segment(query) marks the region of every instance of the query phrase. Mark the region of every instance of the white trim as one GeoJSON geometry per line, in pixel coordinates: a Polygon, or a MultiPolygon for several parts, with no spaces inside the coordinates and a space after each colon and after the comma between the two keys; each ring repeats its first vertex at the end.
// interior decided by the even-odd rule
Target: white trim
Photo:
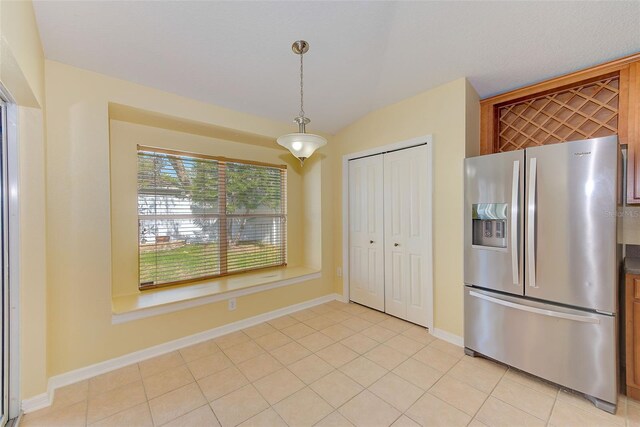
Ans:
{"type": "Polygon", "coordinates": [[[432,335],[435,337],[460,347],[464,347],[464,338],[460,336],[451,333],[440,329],[434,328],[436,329],[430,330],[432,335]]]}
{"type": "Polygon", "coordinates": [[[427,223],[428,232],[427,245],[427,261],[431,273],[428,278],[428,282],[426,285],[431,304],[427,321],[427,326],[429,330],[433,330],[434,295],[433,288],[433,170],[433,163],[434,147],[432,134],[423,136],[385,145],[354,153],[343,155],[342,162],[342,262],[343,284],[343,301],[348,303],[349,299],[349,188],[349,160],[380,154],[391,151],[403,149],[425,144],[427,147],[427,166],[428,176],[427,195],[430,214],[427,223]]]}
{"type": "Polygon", "coordinates": [[[420,145],[433,143],[433,139],[432,135],[427,135],[419,137],[394,143],[392,143],[353,153],[343,155],[343,160],[351,160],[362,157],[380,154],[391,151],[414,147],[420,145]]]}
{"type": "Polygon", "coordinates": [[[8,372],[9,380],[8,413],[9,419],[15,418],[20,415],[20,334],[19,321],[20,313],[19,309],[20,281],[20,264],[19,260],[20,246],[19,196],[20,192],[19,183],[19,147],[18,124],[18,111],[16,103],[4,86],[0,85],[0,96],[5,102],[6,113],[7,157],[8,220],[9,270],[9,365],[8,372]]]}
{"type": "Polygon", "coordinates": [[[348,302],[350,298],[349,289],[349,277],[350,273],[349,258],[349,194],[349,166],[348,162],[349,158],[347,156],[343,156],[342,167],[342,267],[343,289],[343,299],[348,302]]]}
{"type": "Polygon", "coordinates": [[[51,405],[52,401],[53,392],[47,390],[47,392],[34,396],[34,397],[22,400],[22,411],[25,413],[33,412],[37,410],[45,408],[51,405]]]}
{"type": "Polygon", "coordinates": [[[427,278],[426,291],[430,298],[429,317],[427,320],[427,327],[430,329],[434,328],[434,284],[433,277],[434,273],[433,256],[433,217],[434,213],[433,202],[434,176],[433,160],[434,158],[434,146],[432,138],[429,136],[427,139],[427,181],[427,201],[429,214],[427,219],[426,230],[427,237],[426,246],[426,263],[430,273],[427,278]]]}
{"type": "Polygon", "coordinates": [[[9,184],[8,179],[9,175],[8,168],[8,119],[7,104],[0,95],[0,150],[1,154],[0,159],[0,191],[1,195],[0,202],[0,221],[3,230],[0,234],[1,239],[0,243],[2,260],[1,284],[2,324],[1,333],[2,349],[1,362],[2,375],[0,399],[2,399],[2,411],[0,415],[0,425],[5,425],[10,418],[9,401],[10,361],[10,338],[11,317],[10,300],[11,296],[10,283],[10,263],[9,250],[10,246],[9,221],[9,184]]]}
{"type": "Polygon", "coordinates": [[[306,281],[321,278],[321,272],[315,272],[262,285],[259,285],[233,291],[172,303],[151,307],[129,312],[112,314],[112,324],[119,324],[145,318],[169,313],[233,298],[238,297],[299,283],[306,281]]]}
{"type": "Polygon", "coordinates": [[[338,294],[329,294],[324,296],[262,314],[225,325],[192,335],[181,338],[141,350],[52,377],[48,380],[48,392],[22,400],[22,410],[27,413],[49,406],[53,400],[55,390],[61,387],[91,378],[95,376],[182,348],[237,331],[289,314],[335,300],[341,300],[342,296],[338,294]]]}
{"type": "Polygon", "coordinates": [[[348,298],[345,298],[345,296],[341,294],[337,294],[336,292],[336,300],[345,303],[349,303],[349,302],[348,298]]]}

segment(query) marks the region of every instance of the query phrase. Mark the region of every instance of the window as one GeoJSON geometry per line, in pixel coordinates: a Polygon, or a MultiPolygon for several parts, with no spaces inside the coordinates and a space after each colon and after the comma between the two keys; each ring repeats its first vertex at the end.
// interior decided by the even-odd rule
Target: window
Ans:
{"type": "Polygon", "coordinates": [[[214,277],[256,269],[286,265],[286,166],[272,165],[138,146],[138,229],[139,251],[139,285],[141,289],[214,277]]]}

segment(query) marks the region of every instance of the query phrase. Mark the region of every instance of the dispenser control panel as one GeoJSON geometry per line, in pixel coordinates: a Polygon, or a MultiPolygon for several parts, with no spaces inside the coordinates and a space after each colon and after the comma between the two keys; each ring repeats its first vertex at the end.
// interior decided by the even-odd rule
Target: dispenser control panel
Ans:
{"type": "Polygon", "coordinates": [[[508,205],[505,203],[482,203],[472,205],[472,242],[474,246],[481,246],[497,248],[507,248],[507,209],[508,205]]]}

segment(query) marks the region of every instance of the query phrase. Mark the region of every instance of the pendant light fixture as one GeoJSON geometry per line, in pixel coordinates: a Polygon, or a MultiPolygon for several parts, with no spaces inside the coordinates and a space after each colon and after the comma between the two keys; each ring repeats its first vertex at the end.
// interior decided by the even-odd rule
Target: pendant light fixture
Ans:
{"type": "Polygon", "coordinates": [[[309,44],[303,40],[293,42],[292,51],[296,54],[300,56],[300,110],[299,114],[293,121],[298,124],[298,133],[287,134],[277,138],[277,143],[286,148],[303,164],[305,159],[311,156],[315,150],[325,145],[328,141],[321,136],[313,134],[306,133],[306,125],[310,122],[309,118],[305,117],[303,95],[304,97],[303,86],[303,56],[309,49],[309,44]]]}

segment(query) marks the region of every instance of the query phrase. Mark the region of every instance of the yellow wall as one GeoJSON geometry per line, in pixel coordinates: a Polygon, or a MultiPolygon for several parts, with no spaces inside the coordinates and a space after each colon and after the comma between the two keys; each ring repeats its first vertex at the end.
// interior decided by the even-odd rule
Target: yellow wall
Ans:
{"type": "Polygon", "coordinates": [[[466,120],[465,124],[466,136],[465,157],[469,157],[480,155],[480,121],[479,96],[473,87],[470,82],[466,81],[465,93],[466,107],[466,120]]]}
{"type": "Polygon", "coordinates": [[[29,107],[38,107],[42,105],[44,98],[44,57],[31,1],[0,1],[0,79],[5,87],[10,91],[14,99],[19,105],[29,107]]]}
{"type": "Polygon", "coordinates": [[[47,322],[46,247],[45,243],[46,225],[45,143],[43,125],[43,113],[41,109],[18,107],[18,123],[19,163],[20,243],[19,259],[20,267],[19,291],[20,305],[20,366],[21,384],[20,393],[21,397],[29,397],[42,392],[47,386],[47,322]]]}
{"type": "MultiPolygon", "coordinates": [[[[333,194],[341,194],[342,184],[341,164],[343,155],[431,134],[434,142],[433,242],[434,264],[434,327],[462,337],[463,331],[462,269],[463,265],[463,161],[468,152],[473,155],[478,151],[479,123],[479,109],[477,94],[465,79],[459,79],[408,99],[370,113],[341,131],[333,138],[336,155],[336,160],[333,165],[333,194]]],[[[334,261],[337,266],[342,265],[342,212],[341,199],[337,197],[334,206],[334,230],[335,236],[334,261]]],[[[336,293],[342,291],[342,279],[335,280],[336,293]]]]}
{"type": "Polygon", "coordinates": [[[45,216],[45,137],[43,113],[41,108],[44,103],[44,57],[31,1],[0,1],[0,82],[17,106],[17,127],[19,167],[20,234],[19,238],[20,252],[19,291],[20,305],[20,398],[29,397],[44,391],[47,384],[46,307],[46,265],[44,236],[46,228],[45,216]]]}
{"type": "MultiPolygon", "coordinates": [[[[225,109],[46,60],[47,137],[47,249],[49,298],[48,313],[48,375],[52,376],[268,311],[332,293],[332,257],[323,255],[323,278],[239,298],[237,311],[229,312],[223,302],[117,325],[111,325],[111,248],[109,138],[109,103],[113,102],[139,109],[273,138],[292,131],[292,126],[225,109]]],[[[319,196],[306,201],[303,210],[313,210],[322,221],[313,227],[328,230],[332,228],[331,199],[323,190],[319,196]]],[[[329,190],[330,173],[323,173],[329,162],[320,152],[315,167],[303,170],[301,186],[305,188],[306,180],[321,180],[321,188],[329,190]]],[[[253,158],[260,148],[239,143],[233,149],[237,157],[253,158]]],[[[320,233],[323,247],[330,248],[333,244],[331,233],[320,233]]],[[[113,164],[114,173],[119,173],[119,164],[113,164]]]]}

